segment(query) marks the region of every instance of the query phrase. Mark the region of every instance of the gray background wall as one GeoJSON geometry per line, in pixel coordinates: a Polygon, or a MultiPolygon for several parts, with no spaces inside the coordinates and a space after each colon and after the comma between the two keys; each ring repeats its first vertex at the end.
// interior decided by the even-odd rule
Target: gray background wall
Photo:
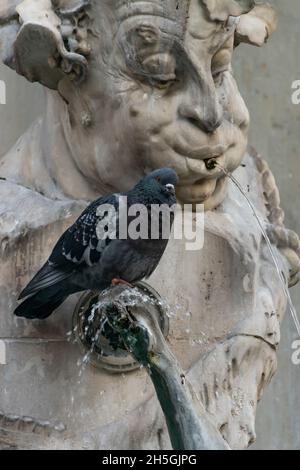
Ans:
{"type": "MultiPolygon", "coordinates": [[[[274,0],[270,2],[277,7],[280,17],[279,28],[268,45],[261,49],[243,45],[236,52],[234,68],[241,90],[250,110],[252,121],[250,136],[250,142],[270,163],[281,191],[282,205],[286,213],[286,221],[288,226],[300,233],[299,205],[298,200],[300,193],[300,138],[300,105],[293,105],[291,101],[291,85],[294,80],[300,80],[300,31],[299,27],[300,15],[300,0],[274,0]]],[[[300,365],[296,366],[291,363],[291,344],[297,336],[291,318],[287,315],[282,328],[282,339],[279,356],[279,370],[263,399],[258,411],[257,428],[257,441],[254,448],[261,449],[300,449],[300,365]]],[[[0,65],[0,80],[5,80],[7,87],[7,105],[0,105],[0,155],[6,152],[9,148],[39,114],[44,106],[43,92],[40,86],[29,84],[4,67],[0,65]]],[[[298,312],[300,312],[300,286],[292,289],[292,296],[298,312]]]]}
{"type": "MultiPolygon", "coordinates": [[[[281,193],[282,205],[286,214],[286,224],[300,235],[300,212],[299,208],[300,186],[300,105],[294,105],[291,100],[292,82],[300,78],[300,31],[299,27],[300,15],[300,0],[274,0],[268,3],[274,4],[279,12],[279,26],[271,41],[263,48],[259,49],[244,45],[237,52],[235,62],[235,71],[240,88],[250,111],[252,122],[250,136],[250,142],[269,162],[274,173],[281,193]]],[[[258,411],[257,428],[257,441],[255,449],[300,449],[300,366],[293,365],[291,361],[291,344],[297,337],[291,318],[288,313],[283,324],[279,358],[279,370],[263,399],[258,411]]],[[[299,284],[290,291],[300,316],[300,289],[299,284]]]]}

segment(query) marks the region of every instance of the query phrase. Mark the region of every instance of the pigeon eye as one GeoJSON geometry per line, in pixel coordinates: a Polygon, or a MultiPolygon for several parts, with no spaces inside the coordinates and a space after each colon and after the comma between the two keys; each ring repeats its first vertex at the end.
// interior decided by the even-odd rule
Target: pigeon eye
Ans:
{"type": "Polygon", "coordinates": [[[168,191],[169,192],[174,195],[175,193],[175,189],[174,185],[169,183],[170,184],[166,184],[165,186],[168,191]]]}
{"type": "Polygon", "coordinates": [[[161,180],[161,178],[160,177],[156,177],[156,179],[159,183],[161,180]]]}

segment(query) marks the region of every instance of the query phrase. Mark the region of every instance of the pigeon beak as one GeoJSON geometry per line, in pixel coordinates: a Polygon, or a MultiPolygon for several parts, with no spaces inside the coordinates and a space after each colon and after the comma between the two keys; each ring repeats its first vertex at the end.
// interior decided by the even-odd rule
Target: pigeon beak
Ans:
{"type": "Polygon", "coordinates": [[[172,193],[170,194],[175,195],[175,188],[173,184],[166,184],[166,187],[169,193],[172,193]]]}

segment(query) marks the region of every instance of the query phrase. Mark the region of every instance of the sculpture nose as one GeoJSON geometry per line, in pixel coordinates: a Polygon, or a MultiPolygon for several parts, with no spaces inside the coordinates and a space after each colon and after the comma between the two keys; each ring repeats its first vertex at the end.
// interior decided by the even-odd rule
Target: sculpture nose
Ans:
{"type": "Polygon", "coordinates": [[[180,116],[188,120],[196,126],[202,130],[207,133],[212,133],[221,126],[222,121],[222,117],[218,105],[214,106],[213,109],[210,107],[193,105],[192,103],[182,103],[179,108],[179,112],[180,116]]]}

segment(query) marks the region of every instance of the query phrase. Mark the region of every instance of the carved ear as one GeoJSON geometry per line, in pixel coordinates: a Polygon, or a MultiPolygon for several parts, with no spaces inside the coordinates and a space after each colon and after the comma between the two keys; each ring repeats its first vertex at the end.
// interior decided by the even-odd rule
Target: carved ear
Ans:
{"type": "Polygon", "coordinates": [[[271,5],[265,4],[267,5],[258,5],[248,13],[241,16],[236,30],[235,41],[235,46],[242,42],[258,46],[262,46],[276,29],[278,21],[278,16],[276,10],[271,5]]]}
{"type": "Polygon", "coordinates": [[[88,64],[86,57],[89,52],[88,47],[83,48],[73,35],[78,19],[82,17],[82,10],[90,3],[86,0],[23,0],[15,0],[14,5],[0,10],[0,47],[1,57],[4,63],[32,82],[38,81],[45,86],[52,89],[57,89],[59,81],[67,75],[73,80],[82,81],[86,75],[88,64]]]}

